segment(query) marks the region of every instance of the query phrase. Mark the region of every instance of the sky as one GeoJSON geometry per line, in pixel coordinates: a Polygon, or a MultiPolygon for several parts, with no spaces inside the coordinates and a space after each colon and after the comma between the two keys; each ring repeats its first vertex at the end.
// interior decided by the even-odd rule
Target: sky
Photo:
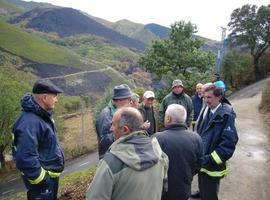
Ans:
{"type": "MultiPolygon", "coordinates": [[[[184,20],[185,22],[189,21],[197,26],[197,35],[211,39],[220,41],[222,32],[221,26],[226,28],[230,20],[230,16],[234,9],[239,8],[246,4],[250,4],[259,6],[270,4],[270,0],[33,0],[37,2],[45,2],[65,7],[71,7],[82,11],[94,16],[113,22],[123,19],[129,20],[133,22],[145,24],[154,23],[169,27],[173,23],[184,20]]],[[[227,29],[227,34],[230,32],[227,29]]],[[[31,0],[24,0],[29,1],[31,0]]]]}

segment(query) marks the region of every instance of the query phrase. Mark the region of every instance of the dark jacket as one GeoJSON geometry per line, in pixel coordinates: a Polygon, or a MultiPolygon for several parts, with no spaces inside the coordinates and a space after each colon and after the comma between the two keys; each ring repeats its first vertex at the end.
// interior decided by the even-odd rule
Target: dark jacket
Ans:
{"type": "Polygon", "coordinates": [[[236,144],[237,144],[238,138],[237,132],[235,126],[235,115],[231,106],[227,104],[222,104],[216,111],[213,116],[209,120],[209,121],[204,127],[203,122],[203,115],[201,115],[197,121],[198,122],[197,131],[202,138],[204,150],[204,155],[202,167],[200,171],[214,177],[225,177],[228,173],[228,169],[226,163],[232,156],[234,152],[236,144]]]}
{"type": "Polygon", "coordinates": [[[184,92],[180,93],[182,94],[176,95],[172,92],[165,97],[164,98],[160,106],[160,111],[159,109],[160,117],[160,123],[163,124],[164,124],[164,120],[165,112],[167,108],[170,104],[178,104],[184,106],[187,112],[187,117],[186,122],[187,126],[190,126],[193,116],[193,107],[191,98],[186,94],[184,92]]]}
{"type": "Polygon", "coordinates": [[[13,155],[16,162],[16,166],[23,176],[25,180],[27,180],[29,184],[37,184],[44,180],[48,174],[52,177],[58,177],[64,168],[64,158],[63,153],[60,147],[56,134],[56,129],[54,121],[52,117],[52,113],[46,111],[37,104],[30,93],[28,93],[23,97],[21,101],[21,105],[23,110],[21,114],[13,126],[12,131],[14,135],[14,150],[13,155]]]}
{"type": "Polygon", "coordinates": [[[201,97],[199,97],[197,93],[191,97],[193,105],[194,110],[193,121],[196,121],[200,113],[203,103],[203,101],[201,97]]]}
{"type": "Polygon", "coordinates": [[[187,126],[179,124],[180,125],[174,124],[175,125],[168,126],[165,131],[157,133],[154,135],[158,140],[162,150],[166,153],[169,158],[168,183],[168,192],[163,196],[162,200],[185,200],[189,198],[191,191],[191,185],[192,179],[195,174],[199,172],[201,165],[203,151],[202,142],[200,136],[196,133],[187,130],[187,126]]]}
{"type": "Polygon", "coordinates": [[[139,110],[143,117],[144,123],[147,119],[150,123],[150,126],[148,130],[147,131],[149,135],[153,135],[156,131],[156,121],[154,113],[154,111],[153,107],[149,108],[146,108],[142,102],[139,106],[138,110],[139,110]]]}
{"type": "Polygon", "coordinates": [[[110,101],[108,105],[108,106],[105,107],[100,114],[96,122],[96,130],[98,142],[98,148],[99,156],[100,160],[104,155],[110,146],[114,141],[114,139],[111,131],[110,130],[112,123],[112,117],[116,110],[116,108],[112,103],[112,101],[110,101]]]}

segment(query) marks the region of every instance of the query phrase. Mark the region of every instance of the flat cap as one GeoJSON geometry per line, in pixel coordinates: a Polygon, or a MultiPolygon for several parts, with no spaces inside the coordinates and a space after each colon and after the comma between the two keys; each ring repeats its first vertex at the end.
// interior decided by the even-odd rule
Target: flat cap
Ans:
{"type": "Polygon", "coordinates": [[[32,93],[37,94],[41,94],[48,93],[53,94],[62,93],[63,91],[55,85],[52,83],[46,80],[40,80],[36,81],[33,87],[32,92],[32,93]]]}
{"type": "Polygon", "coordinates": [[[115,86],[114,89],[114,93],[112,97],[112,99],[126,99],[131,97],[132,95],[132,93],[128,85],[126,84],[120,84],[122,85],[115,86]]]}
{"type": "Polygon", "coordinates": [[[174,80],[172,84],[172,88],[176,87],[174,86],[179,86],[184,87],[184,86],[181,80],[177,79],[175,80],[174,80]]]}

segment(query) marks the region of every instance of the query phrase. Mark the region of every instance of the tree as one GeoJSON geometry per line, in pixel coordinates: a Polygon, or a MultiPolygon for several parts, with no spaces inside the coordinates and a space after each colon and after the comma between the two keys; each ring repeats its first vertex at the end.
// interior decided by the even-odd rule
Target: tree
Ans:
{"type": "Polygon", "coordinates": [[[230,87],[239,89],[242,86],[246,84],[249,79],[250,81],[250,77],[252,73],[250,66],[251,60],[251,56],[247,53],[242,53],[238,52],[235,50],[228,52],[224,57],[222,64],[222,72],[221,72],[225,82],[227,82],[230,87]]]}
{"type": "MultiPolygon", "coordinates": [[[[154,41],[151,46],[147,48],[145,52],[140,58],[139,63],[145,67],[147,71],[155,74],[159,80],[163,79],[168,81],[168,79],[172,74],[176,77],[182,76],[188,78],[192,73],[192,77],[203,76],[205,72],[210,70],[214,64],[215,60],[215,55],[211,52],[204,52],[201,48],[204,42],[193,35],[197,32],[196,26],[190,23],[191,22],[186,23],[182,21],[181,22],[177,22],[171,26],[168,39],[154,41]]],[[[186,79],[188,81],[190,80],[186,79]]]]}
{"type": "Polygon", "coordinates": [[[6,75],[0,71],[0,83],[1,81],[0,88],[0,134],[0,160],[2,168],[5,168],[5,161],[4,152],[6,148],[10,148],[11,147],[12,135],[12,130],[11,132],[12,125],[20,111],[20,106],[19,101],[23,93],[26,89],[26,87],[22,85],[22,84],[18,82],[13,80],[6,75]]]}
{"type": "Polygon", "coordinates": [[[231,15],[231,20],[228,24],[229,28],[232,32],[230,33],[228,38],[231,46],[236,46],[240,45],[243,47],[247,47],[250,51],[252,58],[252,62],[254,77],[255,80],[259,80],[262,76],[259,66],[259,60],[264,53],[270,45],[270,5],[266,6],[261,6],[257,11],[257,6],[253,5],[245,5],[240,8],[235,9],[231,15]]]}

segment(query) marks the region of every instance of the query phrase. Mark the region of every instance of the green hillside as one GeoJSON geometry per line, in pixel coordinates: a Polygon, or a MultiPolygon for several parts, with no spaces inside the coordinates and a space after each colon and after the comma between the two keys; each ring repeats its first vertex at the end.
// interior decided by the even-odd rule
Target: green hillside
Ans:
{"type": "MultiPolygon", "coordinates": [[[[2,11],[5,10],[10,13],[22,13],[23,11],[23,9],[18,7],[18,6],[15,5],[10,3],[5,0],[0,0],[0,8],[3,9],[2,11]]],[[[4,13],[0,13],[3,15],[6,13],[4,13]]]]}
{"type": "Polygon", "coordinates": [[[108,42],[106,39],[97,36],[91,35],[74,36],[63,38],[59,38],[51,37],[47,36],[42,36],[48,41],[57,45],[63,46],[75,52],[79,55],[90,60],[94,60],[106,65],[108,65],[120,71],[122,71],[120,68],[123,62],[132,61],[137,61],[140,55],[136,53],[123,46],[108,42]]]}
{"type": "Polygon", "coordinates": [[[67,50],[57,47],[54,45],[50,44],[44,40],[43,40],[38,37],[26,32],[19,28],[14,25],[11,25],[0,19],[0,47],[12,53],[22,57],[33,61],[39,63],[47,63],[52,64],[69,66],[87,69],[92,68],[86,63],[82,63],[79,56],[70,52],[67,50]]]}

